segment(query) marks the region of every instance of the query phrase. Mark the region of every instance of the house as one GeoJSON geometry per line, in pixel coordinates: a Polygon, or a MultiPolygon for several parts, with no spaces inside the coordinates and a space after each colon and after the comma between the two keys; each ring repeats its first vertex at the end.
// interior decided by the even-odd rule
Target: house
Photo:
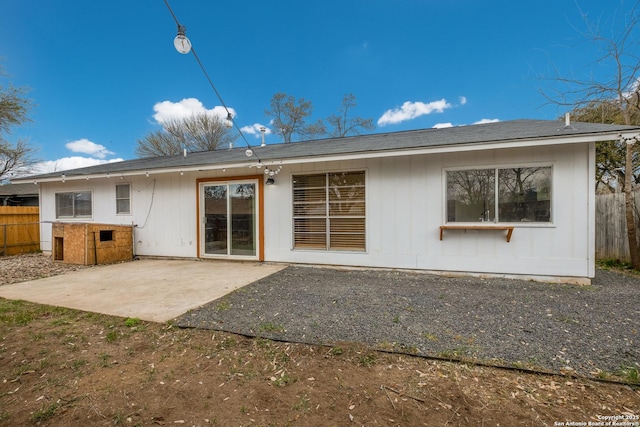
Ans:
{"type": "Polygon", "coordinates": [[[640,127],[536,120],[517,120],[477,125],[387,133],[264,146],[227,149],[174,156],[137,159],[30,177],[41,189],[42,251],[52,251],[51,222],[90,222],[133,226],[133,250],[140,256],[254,260],[293,263],[412,269],[446,273],[530,278],[551,281],[589,283],[595,272],[594,246],[595,142],[639,136],[640,127]]]}
{"type": "Polygon", "coordinates": [[[5,183],[0,185],[0,206],[38,206],[39,195],[38,188],[30,183],[20,184],[5,183]]]}

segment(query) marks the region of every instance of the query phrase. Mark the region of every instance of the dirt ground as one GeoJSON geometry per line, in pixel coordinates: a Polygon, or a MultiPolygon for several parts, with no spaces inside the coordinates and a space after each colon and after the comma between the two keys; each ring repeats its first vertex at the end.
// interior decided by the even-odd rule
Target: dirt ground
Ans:
{"type": "Polygon", "coordinates": [[[0,425],[83,426],[161,426],[165,425],[302,426],[397,426],[533,426],[588,425],[640,425],[640,388],[566,377],[541,375],[373,351],[353,343],[339,343],[326,347],[272,341],[220,332],[177,328],[169,324],[158,324],[23,302],[0,299],[0,425]]]}

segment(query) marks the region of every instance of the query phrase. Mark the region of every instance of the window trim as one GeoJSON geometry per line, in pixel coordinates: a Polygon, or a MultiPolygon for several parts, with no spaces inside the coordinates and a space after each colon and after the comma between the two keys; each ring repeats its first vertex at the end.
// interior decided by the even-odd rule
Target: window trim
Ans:
{"type": "Polygon", "coordinates": [[[116,215],[132,215],[132,188],[131,183],[127,182],[122,182],[115,184],[115,193],[116,215]],[[129,202],[129,210],[126,212],[119,212],[118,209],[118,201],[120,200],[128,200],[129,202]],[[128,196],[127,198],[119,198],[118,195],[118,186],[125,186],[123,185],[127,185],[129,189],[128,196]]]}
{"type": "Polygon", "coordinates": [[[442,212],[443,224],[448,225],[470,225],[481,226],[483,223],[489,225],[511,225],[525,228],[556,228],[555,218],[556,204],[554,187],[556,181],[555,162],[542,162],[540,163],[512,163],[481,165],[471,165],[456,167],[442,168],[442,195],[443,201],[442,212]],[[483,222],[467,221],[448,221],[448,188],[447,173],[457,171],[494,169],[496,179],[494,184],[495,188],[494,212],[499,212],[499,170],[514,168],[551,168],[551,184],[549,192],[550,194],[550,208],[549,221],[545,222],[523,221],[487,221],[483,222]]]}
{"type": "MultiPolygon", "coordinates": [[[[298,251],[318,251],[330,253],[345,253],[364,254],[368,252],[368,205],[368,193],[367,189],[368,183],[368,170],[365,168],[356,168],[354,169],[347,169],[323,171],[304,172],[291,174],[291,201],[290,206],[291,210],[290,214],[291,222],[291,250],[298,251]],[[324,219],[327,225],[324,232],[326,236],[326,244],[324,248],[296,247],[295,219],[304,217],[295,215],[295,194],[294,179],[299,176],[325,175],[327,177],[332,174],[341,174],[344,173],[364,173],[364,184],[363,186],[364,194],[362,198],[364,202],[364,214],[361,216],[353,216],[353,218],[361,218],[364,220],[363,227],[363,234],[364,244],[361,249],[338,249],[330,247],[331,238],[330,219],[330,196],[326,194],[324,219]]],[[[325,183],[325,191],[328,187],[328,180],[325,183]]]]}
{"type": "Polygon", "coordinates": [[[73,191],[60,191],[54,193],[54,207],[55,215],[56,219],[63,220],[86,219],[90,220],[93,219],[93,190],[75,190],[73,191]],[[90,215],[76,215],[75,212],[76,211],[75,204],[75,197],[74,200],[73,209],[74,213],[70,216],[58,216],[58,195],[64,194],[68,194],[75,195],[81,193],[89,193],[90,197],[90,207],[91,211],[90,215]]]}

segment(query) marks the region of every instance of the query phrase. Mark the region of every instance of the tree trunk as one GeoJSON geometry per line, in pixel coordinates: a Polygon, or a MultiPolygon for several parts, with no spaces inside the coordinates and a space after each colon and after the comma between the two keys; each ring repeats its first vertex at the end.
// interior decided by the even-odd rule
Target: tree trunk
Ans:
{"type": "Polygon", "coordinates": [[[633,142],[629,141],[626,145],[625,172],[625,182],[624,186],[625,200],[625,211],[629,249],[630,251],[631,263],[634,269],[640,270],[640,248],[637,239],[637,232],[634,211],[634,194],[632,186],[633,167],[632,162],[632,158],[633,142]]]}

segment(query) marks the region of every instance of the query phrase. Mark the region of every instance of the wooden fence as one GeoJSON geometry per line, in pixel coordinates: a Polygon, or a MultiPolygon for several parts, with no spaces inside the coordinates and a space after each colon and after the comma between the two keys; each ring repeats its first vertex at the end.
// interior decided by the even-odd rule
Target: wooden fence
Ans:
{"type": "MultiPolygon", "coordinates": [[[[614,259],[628,262],[630,261],[625,212],[625,197],[623,193],[617,193],[613,194],[596,195],[596,218],[595,231],[596,259],[614,259]]],[[[640,206],[640,191],[636,191],[634,195],[635,199],[636,215],[640,206]]]]}
{"type": "Polygon", "coordinates": [[[28,206],[0,206],[0,255],[12,255],[40,250],[40,239],[39,208],[28,206]]]}

